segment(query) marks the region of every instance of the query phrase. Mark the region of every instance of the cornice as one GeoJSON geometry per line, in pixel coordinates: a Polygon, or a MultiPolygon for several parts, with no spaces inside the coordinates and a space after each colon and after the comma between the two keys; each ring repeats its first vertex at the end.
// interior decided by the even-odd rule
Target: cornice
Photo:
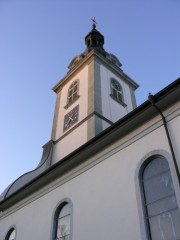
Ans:
{"type": "Polygon", "coordinates": [[[98,52],[94,50],[90,51],[85,57],[66,74],[65,77],[60,80],[52,89],[54,92],[58,93],[66,82],[68,80],[71,78],[81,70],[82,70],[83,67],[88,64],[96,58],[100,64],[104,64],[109,70],[113,71],[116,75],[120,77],[129,84],[135,89],[139,87],[139,85],[127,75],[123,72],[123,70],[119,68],[115,65],[109,60],[101,54],[98,52]]]}
{"type": "Polygon", "coordinates": [[[103,63],[109,70],[114,71],[112,72],[118,76],[118,77],[123,78],[123,80],[129,84],[135,89],[137,89],[139,86],[135,81],[126,74],[124,73],[122,69],[113,64],[110,60],[106,58],[97,52],[95,52],[96,57],[100,60],[99,63],[103,63]]]}
{"type": "MultiPolygon", "coordinates": [[[[157,116],[159,116],[157,112],[148,100],[141,105],[125,116],[118,121],[114,124],[83,145],[55,164],[48,169],[37,176],[29,182],[12,194],[2,201],[0,203],[0,212],[8,208],[40,189],[46,184],[50,183],[69,171],[83,163],[88,159],[93,156],[94,156],[118,140],[121,139],[127,135],[152,119],[157,116]]],[[[178,102],[179,104],[180,88],[180,78],[179,78],[167,87],[153,96],[159,108],[164,111],[169,108],[174,104],[178,102]]]]}
{"type": "Polygon", "coordinates": [[[75,64],[75,67],[68,71],[66,75],[51,89],[56,93],[60,91],[62,87],[69,78],[71,78],[81,70],[82,70],[82,68],[93,60],[94,52],[95,51],[91,51],[88,55],[81,60],[76,66],[75,64]]]}
{"type": "Polygon", "coordinates": [[[92,112],[88,115],[82,120],[79,122],[69,130],[66,132],[60,137],[53,142],[57,143],[58,142],[68,135],[77,128],[89,119],[94,116],[96,116],[110,125],[114,124],[113,123],[113,122],[106,118],[102,115],[95,111],[92,112]]]}

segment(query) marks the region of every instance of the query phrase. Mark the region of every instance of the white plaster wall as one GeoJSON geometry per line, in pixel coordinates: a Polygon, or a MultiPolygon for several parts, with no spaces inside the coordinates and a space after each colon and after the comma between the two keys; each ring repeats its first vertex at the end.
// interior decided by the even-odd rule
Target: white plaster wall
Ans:
{"type": "MultiPolygon", "coordinates": [[[[111,149],[110,153],[101,157],[103,161],[86,171],[78,175],[64,184],[54,189],[25,207],[23,207],[6,218],[1,219],[0,226],[0,238],[2,240],[10,225],[15,224],[17,231],[17,239],[24,239],[28,240],[37,239],[49,240],[51,235],[53,214],[58,202],[66,198],[71,199],[73,206],[73,225],[72,240],[83,240],[102,239],[107,240],[111,239],[142,240],[146,239],[143,221],[142,209],[138,207],[141,199],[137,192],[138,187],[137,171],[144,157],[157,150],[165,151],[170,155],[169,147],[163,125],[150,132],[143,137],[127,146],[121,145],[123,139],[120,138],[118,142],[108,147],[105,151],[111,149]]],[[[170,157],[169,161],[172,172],[174,167],[170,157]]],[[[169,125],[177,124],[175,119],[169,125]]],[[[176,181],[175,187],[179,189],[176,181]]],[[[179,141],[179,135],[175,137],[179,141]]],[[[177,177],[172,177],[175,181],[177,177]]]]}
{"type": "MultiPolygon", "coordinates": [[[[135,203],[135,195],[131,185],[131,176],[127,183],[127,176],[120,171],[123,163],[119,164],[119,156],[112,156],[111,161],[105,161],[74,179],[32,203],[16,212],[13,219],[16,223],[16,226],[18,230],[17,239],[24,239],[28,240],[33,239],[50,239],[51,227],[51,221],[53,217],[54,208],[61,199],[69,197],[73,203],[73,240],[83,240],[86,235],[86,240],[95,239],[110,239],[110,237],[128,239],[140,239],[138,228],[137,215],[137,211],[133,204],[128,204],[126,197],[135,203]],[[129,232],[129,224],[134,225],[129,232]],[[124,188],[127,188],[126,192],[124,194],[124,188]],[[131,218],[128,217],[132,214],[131,218]],[[117,175],[118,168],[119,170],[117,175]]],[[[5,220],[3,224],[1,221],[1,226],[5,225],[5,220]]],[[[7,218],[6,223],[10,222],[7,218]]]]}
{"type": "Polygon", "coordinates": [[[58,112],[57,122],[56,135],[56,140],[64,136],[61,140],[54,145],[52,163],[54,164],[55,163],[73,151],[86,142],[87,142],[87,123],[83,123],[68,134],[67,135],[68,131],[75,127],[80,122],[87,116],[88,96],[88,66],[85,66],[82,70],[68,80],[61,90],[61,96],[59,100],[60,102],[58,112]],[[79,117],[78,122],[74,124],[74,125],[64,132],[63,133],[64,121],[64,116],[68,113],[76,106],[79,105],[79,117]],[[66,109],[65,107],[67,103],[67,98],[68,90],[73,81],[75,81],[77,78],[79,81],[79,95],[80,97],[71,105],[66,109]]]}
{"type": "MultiPolygon", "coordinates": [[[[179,172],[180,170],[180,115],[174,118],[169,122],[167,124],[169,131],[172,142],[174,149],[175,154],[179,167],[179,172]]],[[[179,106],[180,108],[180,104],[179,102],[179,106]]]]}
{"type": "Polygon", "coordinates": [[[100,65],[101,81],[102,104],[102,108],[103,114],[104,116],[113,122],[115,122],[121,118],[133,109],[131,98],[130,91],[128,84],[124,82],[121,78],[117,77],[114,73],[109,70],[102,65],[100,65]],[[110,93],[111,93],[110,84],[110,79],[113,78],[114,78],[118,80],[121,85],[123,89],[124,101],[127,106],[125,107],[124,107],[111,98],[110,93]]]}
{"type": "Polygon", "coordinates": [[[67,135],[54,145],[52,162],[53,164],[60,160],[64,157],[78,148],[82,145],[87,142],[87,122],[84,122],[67,135]]]}
{"type": "MultiPolygon", "coordinates": [[[[87,95],[88,89],[88,82],[87,84],[88,78],[88,66],[85,66],[83,69],[70,79],[68,80],[66,85],[64,85],[63,89],[62,87],[60,101],[60,105],[58,113],[58,121],[56,133],[56,140],[64,134],[63,130],[64,122],[64,116],[69,112],[76,106],[79,104],[79,120],[78,122],[82,120],[85,116],[87,116],[87,104],[88,97],[87,99],[88,93],[87,95]],[[66,109],[64,107],[66,106],[67,102],[67,98],[68,90],[73,81],[77,79],[79,79],[79,95],[80,95],[79,99],[74,102],[71,106],[66,109]]],[[[75,126],[74,124],[73,127],[75,126]]]]}
{"type": "MultiPolygon", "coordinates": [[[[61,90],[61,95],[59,100],[60,102],[58,112],[56,134],[56,140],[63,136],[65,134],[72,128],[87,116],[88,102],[88,66],[85,66],[82,70],[68,80],[67,82],[61,90]],[[79,104],[79,119],[77,123],[67,130],[68,131],[63,132],[64,120],[64,116],[70,111],[79,104]],[[67,103],[67,95],[69,87],[75,79],[79,79],[79,95],[80,95],[79,99],[74,102],[71,106],[66,109],[64,108],[67,103]]],[[[102,65],[100,65],[101,86],[102,102],[102,112],[103,116],[112,121],[115,122],[128,113],[128,111],[132,110],[132,106],[130,92],[129,87],[123,80],[119,78],[106,68],[102,65]],[[122,105],[118,103],[110,97],[110,78],[112,77],[118,79],[123,89],[124,97],[127,107],[123,107],[122,105]]],[[[68,135],[66,136],[57,143],[54,148],[53,159],[53,163],[54,163],[61,159],[77,148],[83,144],[87,141],[87,125],[83,123],[83,126],[79,127],[68,135]]],[[[109,124],[103,122],[103,129],[108,128],[109,124]]]]}

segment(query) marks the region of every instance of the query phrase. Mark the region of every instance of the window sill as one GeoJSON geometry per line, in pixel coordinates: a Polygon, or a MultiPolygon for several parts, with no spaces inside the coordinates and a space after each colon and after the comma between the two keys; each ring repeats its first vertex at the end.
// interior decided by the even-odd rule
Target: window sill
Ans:
{"type": "Polygon", "coordinates": [[[110,94],[111,98],[124,107],[127,107],[127,105],[123,102],[114,97],[112,94],[110,94]]]}

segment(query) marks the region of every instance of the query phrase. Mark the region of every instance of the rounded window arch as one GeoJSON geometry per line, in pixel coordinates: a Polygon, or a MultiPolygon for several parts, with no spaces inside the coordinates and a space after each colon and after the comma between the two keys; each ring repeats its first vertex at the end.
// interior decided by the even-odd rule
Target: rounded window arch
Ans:
{"type": "Polygon", "coordinates": [[[70,86],[68,90],[67,99],[67,103],[66,108],[76,101],[79,97],[79,79],[78,79],[74,81],[73,82],[70,86]]]}
{"type": "Polygon", "coordinates": [[[5,240],[15,240],[16,238],[16,231],[14,227],[10,229],[7,234],[5,240]]]}
{"type": "Polygon", "coordinates": [[[54,235],[53,240],[69,240],[71,239],[72,231],[71,232],[72,226],[70,225],[72,225],[71,221],[72,217],[72,207],[71,203],[65,201],[61,203],[56,210],[55,215],[54,231],[54,235]]]}
{"type": "Polygon", "coordinates": [[[172,179],[168,161],[164,157],[160,156],[155,156],[152,158],[148,159],[142,167],[141,171],[140,178],[142,189],[142,195],[144,206],[145,212],[145,216],[148,232],[149,239],[156,240],[156,239],[160,240],[169,239],[180,239],[180,214],[177,203],[174,189],[174,185],[172,179]]]}
{"type": "Polygon", "coordinates": [[[124,106],[126,106],[124,103],[124,99],[122,86],[121,85],[116,79],[112,78],[111,79],[110,83],[111,85],[111,97],[115,100],[120,103],[124,106]]]}

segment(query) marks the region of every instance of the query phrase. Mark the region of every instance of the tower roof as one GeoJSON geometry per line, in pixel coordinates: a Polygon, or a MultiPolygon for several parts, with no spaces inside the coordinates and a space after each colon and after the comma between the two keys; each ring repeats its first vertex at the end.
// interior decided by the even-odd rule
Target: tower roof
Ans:
{"type": "Polygon", "coordinates": [[[94,21],[92,26],[92,30],[86,35],[85,39],[85,43],[87,47],[88,52],[92,50],[93,49],[95,49],[99,51],[104,52],[103,46],[104,44],[104,36],[98,31],[97,31],[96,27],[95,20],[92,21],[94,21]]]}
{"type": "Polygon", "coordinates": [[[104,37],[96,28],[96,23],[95,19],[92,19],[93,22],[92,29],[85,37],[85,40],[86,48],[84,52],[74,57],[70,63],[68,67],[71,70],[78,63],[89,53],[93,50],[99,53],[110,61],[115,65],[120,68],[122,65],[116,56],[110,53],[106,52],[103,46],[104,44],[104,37]]]}

